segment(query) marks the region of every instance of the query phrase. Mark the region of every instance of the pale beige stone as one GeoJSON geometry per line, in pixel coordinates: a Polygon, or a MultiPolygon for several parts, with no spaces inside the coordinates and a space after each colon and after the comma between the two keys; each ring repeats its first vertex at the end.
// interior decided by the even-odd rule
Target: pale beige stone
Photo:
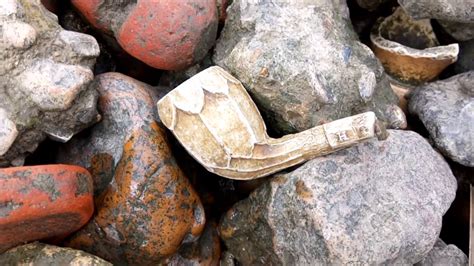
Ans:
{"type": "Polygon", "coordinates": [[[16,138],[18,134],[18,132],[16,126],[7,116],[6,112],[2,109],[0,107],[0,156],[1,156],[6,153],[13,143],[16,138]]]}
{"type": "Polygon", "coordinates": [[[265,176],[313,158],[322,155],[353,145],[376,136],[384,137],[384,129],[378,125],[376,116],[373,112],[369,112],[341,119],[294,134],[287,135],[278,139],[271,138],[267,135],[265,125],[258,109],[241,83],[220,67],[214,66],[199,73],[186,81],[169,93],[158,102],[158,111],[163,124],[168,127],[192,156],[210,171],[219,175],[234,179],[253,179],[265,176]]]}

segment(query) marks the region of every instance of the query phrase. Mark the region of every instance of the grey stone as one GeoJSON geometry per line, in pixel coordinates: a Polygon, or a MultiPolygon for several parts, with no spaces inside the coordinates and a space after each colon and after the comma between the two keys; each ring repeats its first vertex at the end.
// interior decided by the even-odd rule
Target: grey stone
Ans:
{"type": "Polygon", "coordinates": [[[473,39],[474,39],[474,23],[466,23],[440,20],[439,23],[444,29],[445,31],[458,41],[467,41],[473,39]]]}
{"type": "Polygon", "coordinates": [[[454,199],[457,186],[456,180],[442,156],[434,150],[426,140],[412,131],[389,130],[390,136],[386,141],[372,141],[322,157],[312,160],[291,172],[279,175],[258,188],[249,197],[233,206],[222,219],[219,227],[220,235],[228,249],[243,265],[265,264],[286,265],[370,265],[391,264],[398,265],[411,264],[421,261],[432,248],[438,238],[442,223],[442,217],[454,199]]]}
{"type": "Polygon", "coordinates": [[[405,124],[405,118],[397,105],[398,99],[392,91],[382,66],[368,47],[361,43],[352,28],[346,1],[320,0],[292,1],[266,1],[236,0],[229,8],[226,23],[217,45],[213,59],[218,65],[228,70],[242,82],[264,114],[272,128],[283,133],[300,131],[323,123],[369,110],[375,111],[379,119],[386,121],[390,126],[395,127],[405,124]]]}
{"type": "Polygon", "coordinates": [[[65,142],[70,139],[73,135],[97,121],[99,117],[96,109],[97,93],[94,89],[87,87],[93,78],[92,68],[99,53],[99,48],[95,39],[88,35],[63,30],[57,22],[57,17],[45,9],[38,0],[1,0],[0,5],[0,167],[11,165],[21,165],[26,155],[34,151],[40,142],[48,136],[56,140],[65,142]]]}
{"type": "Polygon", "coordinates": [[[461,164],[470,167],[474,167],[474,71],[470,71],[462,74],[457,75],[448,79],[427,84],[417,88],[411,93],[409,101],[409,111],[418,117],[427,129],[434,144],[444,155],[461,164]]]}
{"type": "Polygon", "coordinates": [[[446,20],[450,21],[465,22],[465,23],[474,22],[474,0],[398,0],[398,3],[415,19],[425,19],[425,18],[446,20]]]}
{"type": "Polygon", "coordinates": [[[86,265],[89,266],[112,266],[112,264],[100,258],[82,251],[68,248],[58,247],[41,243],[35,242],[11,249],[0,255],[0,265],[31,265],[40,266],[59,265],[82,266],[86,265]]]}
{"type": "Polygon", "coordinates": [[[448,245],[438,238],[438,240],[433,248],[423,260],[415,264],[415,266],[447,266],[445,265],[454,266],[461,266],[468,265],[468,259],[466,255],[459,248],[454,245],[448,245]]]}

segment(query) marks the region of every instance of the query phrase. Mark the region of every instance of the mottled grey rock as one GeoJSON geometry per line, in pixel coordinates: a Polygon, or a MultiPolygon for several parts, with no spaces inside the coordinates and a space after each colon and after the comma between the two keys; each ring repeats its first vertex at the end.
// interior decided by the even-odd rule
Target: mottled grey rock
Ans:
{"type": "Polygon", "coordinates": [[[367,264],[371,265],[388,264],[411,264],[421,261],[432,248],[438,238],[442,223],[442,217],[454,199],[457,186],[455,177],[441,155],[434,150],[424,138],[414,132],[390,130],[390,137],[385,141],[370,141],[339,152],[312,160],[290,173],[279,175],[253,192],[249,197],[233,206],[222,219],[219,228],[221,237],[230,252],[244,265],[262,264],[289,265],[324,265],[367,264]]]}
{"type": "Polygon", "coordinates": [[[450,21],[467,22],[474,22],[474,0],[398,0],[398,3],[415,19],[425,19],[425,18],[446,20],[450,21]]]}
{"type": "Polygon", "coordinates": [[[434,144],[444,155],[461,164],[470,167],[474,167],[474,71],[470,71],[441,81],[430,83],[417,88],[411,93],[409,101],[409,111],[420,119],[429,132],[430,137],[434,144]]]}
{"type": "Polygon", "coordinates": [[[405,117],[396,104],[398,100],[390,88],[387,78],[381,65],[368,47],[361,43],[352,28],[346,3],[341,0],[269,1],[236,0],[229,8],[226,23],[217,45],[213,59],[218,65],[228,70],[240,80],[249,91],[269,122],[269,126],[283,133],[299,131],[333,120],[370,110],[375,111],[379,119],[387,121],[390,126],[395,127],[405,124],[405,117]]]}
{"type": "Polygon", "coordinates": [[[74,250],[74,249],[58,247],[41,243],[35,242],[11,249],[0,255],[0,265],[28,265],[43,266],[58,265],[81,266],[112,266],[112,264],[100,258],[79,250],[74,250]]]}
{"type": "Polygon", "coordinates": [[[440,20],[439,23],[444,29],[445,31],[458,41],[467,41],[474,38],[474,23],[467,23],[448,21],[444,21],[440,20]]]}
{"type": "Polygon", "coordinates": [[[468,258],[459,248],[454,245],[448,245],[438,238],[438,240],[433,248],[423,260],[415,264],[415,266],[461,266],[468,265],[468,258]]]}
{"type": "Polygon", "coordinates": [[[88,35],[63,30],[57,22],[57,17],[45,9],[38,0],[1,0],[0,5],[0,166],[21,165],[26,155],[34,151],[40,142],[48,136],[58,141],[67,141],[75,134],[98,120],[98,116],[96,108],[97,93],[94,89],[87,87],[93,78],[92,68],[99,53],[99,48],[95,39],[88,35]]]}

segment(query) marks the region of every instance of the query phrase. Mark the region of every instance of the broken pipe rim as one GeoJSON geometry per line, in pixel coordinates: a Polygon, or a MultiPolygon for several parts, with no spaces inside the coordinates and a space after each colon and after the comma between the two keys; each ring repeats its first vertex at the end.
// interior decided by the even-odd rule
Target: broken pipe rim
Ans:
{"type": "Polygon", "coordinates": [[[391,16],[379,19],[372,29],[370,36],[371,45],[374,53],[382,63],[386,71],[398,82],[404,85],[417,85],[434,79],[449,65],[457,61],[459,50],[459,45],[455,43],[447,45],[442,45],[420,49],[413,48],[391,40],[384,38],[381,33],[390,21],[393,14],[391,16]],[[411,65],[406,66],[407,62],[411,65]]]}

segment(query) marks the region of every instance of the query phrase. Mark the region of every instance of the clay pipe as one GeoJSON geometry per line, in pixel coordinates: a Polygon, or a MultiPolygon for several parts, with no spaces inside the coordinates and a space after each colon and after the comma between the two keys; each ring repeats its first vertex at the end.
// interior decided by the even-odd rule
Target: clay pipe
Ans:
{"type": "Polygon", "coordinates": [[[220,67],[213,66],[195,75],[164,96],[157,104],[159,116],[163,124],[171,131],[190,154],[209,171],[228,178],[246,180],[262,177],[322,155],[327,154],[377,136],[386,137],[384,127],[379,125],[374,112],[368,112],[341,119],[294,134],[287,135],[278,139],[270,138],[267,134],[264,122],[255,104],[241,83],[220,67]]]}

